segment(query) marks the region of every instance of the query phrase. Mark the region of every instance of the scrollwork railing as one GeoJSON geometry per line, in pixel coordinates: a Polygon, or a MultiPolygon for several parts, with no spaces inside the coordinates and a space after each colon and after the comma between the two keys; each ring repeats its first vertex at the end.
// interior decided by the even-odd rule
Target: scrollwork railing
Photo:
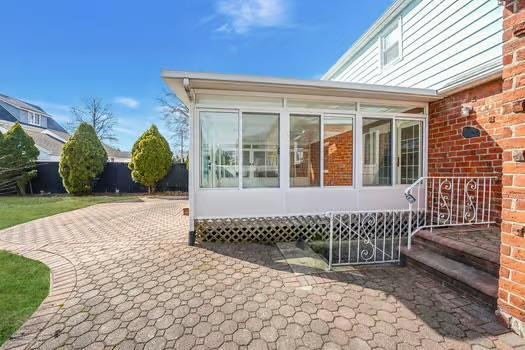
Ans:
{"type": "Polygon", "coordinates": [[[490,224],[494,223],[492,190],[497,177],[422,177],[405,190],[405,196],[409,204],[409,222],[416,217],[419,224],[410,233],[408,239],[408,248],[410,248],[413,235],[423,228],[430,228],[448,226],[479,224],[490,224]]]}

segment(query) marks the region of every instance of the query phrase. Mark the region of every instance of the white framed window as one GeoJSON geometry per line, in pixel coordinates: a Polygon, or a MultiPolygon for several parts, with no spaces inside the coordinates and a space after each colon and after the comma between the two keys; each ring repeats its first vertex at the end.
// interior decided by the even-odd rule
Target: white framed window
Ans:
{"type": "Polygon", "coordinates": [[[200,129],[200,188],[279,188],[279,141],[280,113],[227,111],[200,111],[199,117],[200,129]]]}
{"type": "Polygon", "coordinates": [[[380,59],[382,67],[388,66],[392,64],[401,59],[402,53],[402,39],[401,20],[399,19],[385,30],[380,39],[380,52],[381,56],[380,59]]]}
{"type": "Polygon", "coordinates": [[[31,112],[28,112],[28,123],[34,125],[40,126],[41,124],[41,120],[42,116],[39,114],[31,112]]]}

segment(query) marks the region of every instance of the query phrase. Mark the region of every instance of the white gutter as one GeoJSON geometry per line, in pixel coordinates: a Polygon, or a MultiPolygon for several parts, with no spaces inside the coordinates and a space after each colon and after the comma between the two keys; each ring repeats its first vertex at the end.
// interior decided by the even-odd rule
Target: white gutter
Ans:
{"type": "Polygon", "coordinates": [[[497,79],[501,79],[503,71],[502,69],[496,72],[489,72],[466,81],[465,81],[460,85],[453,86],[438,90],[437,92],[440,97],[446,97],[467,89],[489,82],[497,79]]]}
{"type": "MultiPolygon", "coordinates": [[[[235,75],[211,73],[188,72],[182,71],[163,71],[162,76],[165,80],[174,79],[182,80],[182,84],[187,95],[188,93],[188,88],[198,88],[198,82],[245,84],[251,84],[261,86],[271,86],[329,89],[351,92],[368,93],[399,94],[407,96],[435,99],[438,97],[436,90],[428,89],[368,84],[346,82],[319,80],[308,80],[241,75],[235,75]]],[[[192,97],[188,95],[190,101],[192,97]]]]}

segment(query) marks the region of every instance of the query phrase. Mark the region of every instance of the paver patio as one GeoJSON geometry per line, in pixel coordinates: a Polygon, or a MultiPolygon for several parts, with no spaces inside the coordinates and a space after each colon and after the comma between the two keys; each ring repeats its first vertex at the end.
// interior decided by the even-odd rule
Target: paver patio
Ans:
{"type": "Polygon", "coordinates": [[[430,278],[421,271],[411,267],[361,268],[345,272],[303,276],[292,273],[276,246],[248,244],[211,244],[204,247],[188,247],[186,243],[188,219],[181,214],[186,201],[146,199],[141,203],[116,203],[99,205],[30,222],[0,232],[0,247],[45,262],[53,271],[53,290],[39,310],[4,347],[9,348],[112,348],[133,349],[246,348],[250,349],[339,348],[364,349],[369,348],[430,349],[503,348],[524,346],[522,339],[503,329],[490,311],[430,278]]]}

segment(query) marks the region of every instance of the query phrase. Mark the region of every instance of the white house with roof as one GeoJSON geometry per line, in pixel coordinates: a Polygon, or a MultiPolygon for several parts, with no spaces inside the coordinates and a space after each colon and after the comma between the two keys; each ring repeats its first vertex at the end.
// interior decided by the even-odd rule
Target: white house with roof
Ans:
{"type": "MultiPolygon", "coordinates": [[[[38,106],[0,93],[0,132],[5,133],[16,123],[20,123],[24,130],[34,141],[36,146],[40,152],[37,162],[59,162],[63,146],[69,138],[70,134],[46,112],[38,106]]],[[[104,146],[108,154],[108,161],[120,163],[128,163],[131,157],[129,152],[124,152],[105,144],[104,146]]]]}

